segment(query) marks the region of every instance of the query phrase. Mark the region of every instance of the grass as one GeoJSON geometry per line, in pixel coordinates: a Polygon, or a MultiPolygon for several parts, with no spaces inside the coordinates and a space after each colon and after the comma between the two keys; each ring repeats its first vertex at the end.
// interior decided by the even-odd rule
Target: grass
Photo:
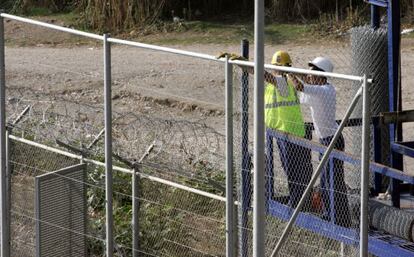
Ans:
{"type": "Polygon", "coordinates": [[[35,19],[39,19],[44,20],[44,19],[48,20],[52,20],[52,19],[57,21],[62,22],[68,26],[74,26],[78,24],[79,16],[77,13],[73,12],[64,12],[54,13],[50,11],[50,10],[46,8],[35,7],[31,9],[30,9],[29,13],[25,16],[35,19]]]}
{"type": "MultiPolygon", "coordinates": [[[[197,44],[238,44],[240,40],[246,38],[253,42],[254,34],[253,24],[241,23],[237,23],[229,24],[227,23],[213,22],[193,21],[182,23],[178,29],[160,34],[151,34],[137,38],[141,41],[158,44],[178,44],[182,45],[197,44]]],[[[308,25],[292,24],[270,24],[265,27],[265,37],[266,43],[273,44],[296,41],[301,41],[310,34],[310,29],[308,25]]]]}
{"type": "Polygon", "coordinates": [[[32,7],[28,12],[27,16],[48,16],[52,14],[52,13],[49,9],[40,7],[32,7]]]}
{"type": "Polygon", "coordinates": [[[402,36],[402,38],[407,38],[414,39],[414,32],[410,33],[409,33],[402,36]]]}
{"type": "MultiPolygon", "coordinates": [[[[66,46],[91,45],[95,46],[97,42],[84,37],[70,35],[70,34],[62,32],[57,32],[50,29],[45,29],[38,26],[31,27],[25,24],[17,22],[14,22],[6,25],[9,29],[6,28],[6,44],[9,46],[15,46],[26,47],[39,45],[58,46],[66,46]]],[[[18,15],[30,18],[31,19],[41,21],[52,24],[76,29],[93,33],[98,33],[89,30],[84,26],[79,23],[79,17],[77,13],[73,12],[52,13],[48,10],[44,8],[32,8],[27,15],[18,15]]]]}
{"type": "Polygon", "coordinates": [[[78,15],[77,14],[72,12],[67,12],[69,13],[60,13],[49,15],[50,18],[58,20],[63,22],[66,24],[71,26],[77,24],[79,19],[78,15]]]}
{"type": "MultiPolygon", "coordinates": [[[[163,22],[158,22],[154,25],[143,28],[133,28],[123,33],[118,34],[112,33],[113,37],[123,38],[152,44],[165,45],[181,45],[204,44],[239,44],[240,40],[247,38],[252,43],[254,38],[254,32],[253,21],[241,21],[237,22],[221,21],[190,21],[181,23],[163,22]]],[[[267,44],[278,44],[288,42],[300,42],[305,40],[311,33],[311,26],[300,24],[285,24],[269,23],[265,28],[265,39],[267,44]]],[[[51,13],[47,8],[32,8],[26,16],[33,19],[64,26],[71,27],[84,31],[100,34],[99,32],[89,30],[86,26],[80,23],[78,14],[74,12],[51,13]]],[[[77,37],[72,37],[45,32],[47,33],[42,36],[36,35],[31,36],[27,42],[17,36],[8,35],[8,43],[14,45],[25,46],[41,44],[50,45],[77,45],[92,44],[89,40],[77,37]]]]}

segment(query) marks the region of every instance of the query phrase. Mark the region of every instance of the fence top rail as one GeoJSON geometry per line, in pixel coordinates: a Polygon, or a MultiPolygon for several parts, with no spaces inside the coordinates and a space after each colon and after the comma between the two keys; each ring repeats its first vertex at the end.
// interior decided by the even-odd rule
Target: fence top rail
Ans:
{"type": "MultiPolygon", "coordinates": [[[[147,44],[131,41],[112,38],[107,38],[108,42],[124,45],[147,49],[169,53],[197,58],[219,62],[225,62],[225,58],[218,59],[212,55],[205,54],[165,47],[147,44]]],[[[6,18],[26,23],[60,31],[73,34],[98,40],[104,40],[104,36],[73,29],[51,24],[17,16],[4,13],[0,13],[0,17],[6,18]]],[[[330,78],[334,78],[362,82],[363,78],[362,76],[346,75],[344,74],[315,71],[300,68],[276,66],[274,65],[266,64],[264,68],[275,70],[303,74],[309,74],[323,76],[330,78]]],[[[235,60],[230,60],[229,63],[247,67],[254,67],[254,62],[235,60]]],[[[368,79],[368,83],[372,83],[372,79],[368,79]]]]}
{"type": "MultiPolygon", "coordinates": [[[[330,78],[334,78],[347,80],[360,82],[362,83],[365,77],[361,76],[349,75],[337,73],[329,72],[325,72],[319,71],[300,68],[291,67],[283,66],[278,66],[269,64],[265,64],[265,68],[267,69],[285,72],[288,72],[300,74],[307,74],[326,77],[330,78]]],[[[241,66],[248,67],[254,67],[254,62],[243,61],[239,60],[233,60],[228,62],[234,64],[241,66]]],[[[368,83],[372,83],[373,79],[368,79],[367,81],[368,83]]]]}
{"type": "Polygon", "coordinates": [[[0,13],[1,17],[22,22],[47,28],[64,32],[77,35],[94,39],[99,40],[103,40],[103,36],[78,30],[73,29],[44,22],[38,21],[31,19],[21,17],[4,13],[0,13]]]}
{"type": "Polygon", "coordinates": [[[176,49],[172,48],[159,46],[155,45],[146,44],[132,41],[124,40],[113,38],[108,38],[108,42],[135,47],[146,49],[154,50],[163,52],[175,54],[192,57],[219,62],[224,62],[224,59],[218,59],[214,56],[206,54],[199,53],[183,50],[176,49]]]}

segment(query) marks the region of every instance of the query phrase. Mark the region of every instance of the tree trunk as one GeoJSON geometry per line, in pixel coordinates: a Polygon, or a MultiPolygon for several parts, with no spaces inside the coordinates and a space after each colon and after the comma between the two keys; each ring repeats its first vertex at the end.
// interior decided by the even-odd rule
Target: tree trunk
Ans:
{"type": "Polygon", "coordinates": [[[339,22],[339,0],[336,0],[335,13],[336,22],[339,22]]]}
{"type": "Polygon", "coordinates": [[[28,14],[33,4],[33,1],[31,0],[23,0],[22,6],[21,9],[22,7],[22,11],[24,14],[28,14]]]}

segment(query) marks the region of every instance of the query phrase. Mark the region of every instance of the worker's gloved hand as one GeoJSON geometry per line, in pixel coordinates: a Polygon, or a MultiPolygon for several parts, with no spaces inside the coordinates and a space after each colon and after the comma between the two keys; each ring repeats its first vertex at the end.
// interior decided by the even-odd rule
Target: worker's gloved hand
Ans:
{"type": "Polygon", "coordinates": [[[220,52],[216,57],[216,59],[220,59],[226,57],[226,56],[230,56],[230,53],[226,52],[220,52]]]}
{"type": "Polygon", "coordinates": [[[238,60],[247,61],[248,59],[240,55],[235,54],[231,54],[229,58],[231,60],[238,60]]]}
{"type": "Polygon", "coordinates": [[[220,54],[215,57],[218,59],[223,58],[227,56],[229,57],[229,60],[244,60],[244,61],[248,59],[244,57],[234,53],[225,52],[221,52],[220,54]]]}

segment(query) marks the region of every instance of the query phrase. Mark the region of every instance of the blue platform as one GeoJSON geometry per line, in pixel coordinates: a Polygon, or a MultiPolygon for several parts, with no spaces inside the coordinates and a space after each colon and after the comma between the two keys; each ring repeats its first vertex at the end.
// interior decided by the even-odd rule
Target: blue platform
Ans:
{"type": "MultiPolygon", "coordinates": [[[[295,225],[331,239],[336,240],[355,247],[358,247],[359,237],[359,230],[345,228],[324,220],[312,214],[306,213],[300,213],[296,221],[295,225]]],[[[371,229],[369,237],[369,252],[378,256],[389,257],[414,257],[414,243],[399,238],[394,236],[377,231],[372,231],[371,229]]],[[[287,206],[273,200],[268,200],[268,214],[283,220],[288,221],[294,210],[287,206]]]]}
{"type": "MultiPolygon", "coordinates": [[[[300,213],[295,224],[299,227],[304,228],[315,233],[331,239],[339,241],[351,246],[358,247],[359,237],[359,230],[346,228],[336,225],[332,222],[324,220],[317,216],[310,213],[300,213]]],[[[371,229],[369,239],[369,252],[378,256],[389,257],[410,257],[414,256],[414,243],[398,237],[377,231],[371,229]]],[[[291,142],[305,147],[319,153],[324,153],[327,147],[312,141],[269,129],[266,129],[266,139],[271,141],[276,138],[282,138],[291,142]]],[[[414,184],[414,177],[404,173],[402,171],[373,162],[370,163],[370,171],[413,184],[414,184]]],[[[267,213],[285,221],[289,219],[294,210],[287,206],[268,197],[267,202],[267,213]]],[[[336,158],[360,168],[360,157],[351,155],[340,151],[335,150],[331,153],[330,158],[336,158]]],[[[268,162],[267,167],[268,175],[273,176],[273,165],[268,162]]],[[[267,154],[273,154],[273,144],[268,142],[267,145],[267,154]]],[[[268,188],[267,192],[273,192],[274,188],[268,188]]],[[[270,187],[269,183],[266,187],[270,187]]]]}

